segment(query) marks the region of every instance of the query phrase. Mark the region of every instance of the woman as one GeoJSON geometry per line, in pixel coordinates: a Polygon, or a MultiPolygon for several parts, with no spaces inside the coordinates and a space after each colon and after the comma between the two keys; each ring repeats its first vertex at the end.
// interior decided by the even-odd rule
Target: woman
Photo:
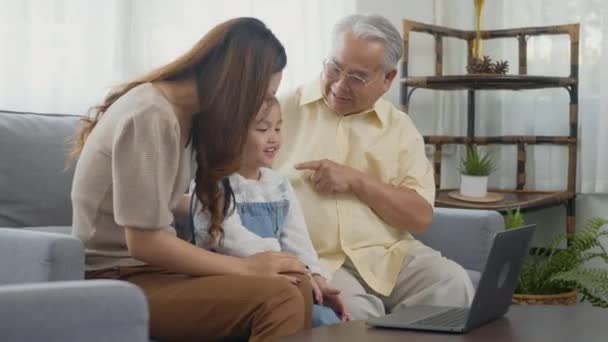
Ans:
{"type": "Polygon", "coordinates": [[[248,130],[258,110],[272,101],[279,85],[286,58],[283,46],[266,26],[256,18],[238,18],[221,24],[211,30],[188,52],[173,62],[111,92],[102,104],[93,108],[93,118],[87,120],[77,135],[72,155],[78,157],[72,192],[73,212],[73,234],[83,241],[87,256],[87,278],[121,279],[137,284],[145,293],[149,302],[151,334],[156,338],[171,340],[250,336],[252,341],[266,340],[295,333],[310,326],[311,285],[304,275],[305,267],[293,256],[281,253],[263,253],[244,258],[229,257],[201,249],[177,237],[171,227],[173,217],[188,210],[189,196],[184,194],[192,178],[193,156],[196,162],[196,197],[211,213],[210,236],[221,241],[223,232],[221,223],[233,207],[234,197],[225,177],[237,170],[248,130]]]}

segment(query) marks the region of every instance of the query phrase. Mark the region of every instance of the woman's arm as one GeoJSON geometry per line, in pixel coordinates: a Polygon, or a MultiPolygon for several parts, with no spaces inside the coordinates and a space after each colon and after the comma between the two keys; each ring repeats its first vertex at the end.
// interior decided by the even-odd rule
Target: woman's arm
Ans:
{"type": "Polygon", "coordinates": [[[204,250],[182,240],[167,231],[163,229],[141,229],[128,227],[126,230],[126,240],[129,251],[133,257],[146,263],[164,268],[179,273],[197,276],[208,275],[231,274],[238,274],[243,275],[247,273],[245,265],[241,259],[221,255],[204,250]]]}
{"type": "Polygon", "coordinates": [[[126,227],[126,240],[128,249],[132,257],[152,265],[161,267],[173,272],[195,276],[226,275],[230,274],[239,275],[252,275],[279,276],[287,278],[292,281],[291,277],[278,274],[286,272],[306,273],[305,267],[296,257],[283,253],[270,252],[257,254],[247,258],[240,258],[218,254],[200,248],[180,239],[174,235],[162,229],[142,229],[126,227]]]}

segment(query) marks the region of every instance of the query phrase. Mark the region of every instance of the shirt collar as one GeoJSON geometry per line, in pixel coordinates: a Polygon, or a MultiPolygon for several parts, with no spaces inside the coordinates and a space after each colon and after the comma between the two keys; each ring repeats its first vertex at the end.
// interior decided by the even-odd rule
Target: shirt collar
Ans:
{"type": "Polygon", "coordinates": [[[310,103],[318,101],[323,99],[323,95],[322,95],[320,79],[316,79],[316,80],[308,83],[302,86],[301,95],[299,105],[302,106],[306,105],[310,103]]]}
{"type": "MultiPolygon", "coordinates": [[[[302,87],[300,100],[298,105],[302,106],[318,101],[324,101],[323,105],[327,107],[327,105],[324,100],[321,89],[321,83],[319,78],[307,84],[302,87]]],[[[387,108],[387,105],[383,99],[379,99],[374,104],[373,108],[357,113],[351,115],[365,114],[366,113],[373,112],[380,122],[382,126],[385,126],[388,120],[388,114],[389,108],[387,108]]]]}

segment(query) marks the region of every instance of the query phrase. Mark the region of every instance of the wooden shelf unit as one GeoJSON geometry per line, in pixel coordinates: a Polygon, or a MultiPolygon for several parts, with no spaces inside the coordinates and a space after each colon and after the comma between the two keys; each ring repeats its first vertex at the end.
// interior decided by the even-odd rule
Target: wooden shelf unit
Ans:
{"type": "Polygon", "coordinates": [[[532,27],[498,30],[486,30],[481,32],[482,40],[502,38],[515,38],[518,42],[518,67],[517,74],[500,75],[478,74],[456,75],[443,75],[443,38],[448,37],[460,39],[467,41],[468,56],[471,60],[473,43],[477,32],[455,29],[407,20],[403,20],[402,29],[404,48],[401,76],[401,90],[400,99],[403,110],[407,113],[413,92],[417,89],[450,90],[467,90],[467,136],[446,136],[430,135],[424,137],[426,143],[434,146],[433,160],[437,190],[436,206],[497,210],[503,212],[510,208],[519,207],[524,211],[539,209],[557,205],[564,205],[566,209],[566,232],[573,233],[576,228],[575,210],[578,131],[578,71],[579,49],[579,24],[570,24],[554,26],[532,27]],[[564,136],[475,136],[475,104],[476,90],[525,90],[542,88],[563,88],[569,93],[569,134],[564,136]],[[441,189],[442,146],[449,144],[472,144],[483,145],[496,144],[517,145],[517,169],[515,189],[492,189],[505,195],[504,200],[494,203],[474,203],[462,201],[449,197],[448,193],[455,189],[441,189]],[[526,188],[526,163],[528,146],[539,144],[562,145],[568,147],[568,179],[564,189],[552,191],[538,191],[526,188]],[[568,35],[570,40],[570,74],[566,77],[527,75],[527,37],[540,35],[568,35]],[[435,37],[435,75],[411,78],[408,74],[409,48],[410,36],[412,32],[425,33],[435,37]]]}

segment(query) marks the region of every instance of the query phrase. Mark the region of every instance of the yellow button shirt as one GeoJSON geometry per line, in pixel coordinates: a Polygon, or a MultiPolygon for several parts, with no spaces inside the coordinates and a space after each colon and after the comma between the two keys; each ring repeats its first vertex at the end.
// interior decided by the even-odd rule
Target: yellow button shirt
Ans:
{"type": "Polygon", "coordinates": [[[288,177],[295,190],[303,210],[313,244],[318,253],[324,267],[332,274],[342,266],[347,256],[351,259],[362,278],[372,289],[383,295],[389,295],[394,287],[404,258],[415,241],[407,230],[395,228],[386,223],[365,204],[350,193],[326,195],[316,193],[310,182],[310,172],[294,170],[294,165],[304,161],[326,159],[357,169],[388,184],[413,189],[432,205],[435,197],[433,172],[432,167],[424,152],[423,140],[410,118],[387,101],[379,99],[372,109],[361,113],[345,116],[338,115],[328,107],[322,96],[320,81],[318,80],[298,89],[281,100],[283,116],[283,144],[274,167],[288,177]]]}

